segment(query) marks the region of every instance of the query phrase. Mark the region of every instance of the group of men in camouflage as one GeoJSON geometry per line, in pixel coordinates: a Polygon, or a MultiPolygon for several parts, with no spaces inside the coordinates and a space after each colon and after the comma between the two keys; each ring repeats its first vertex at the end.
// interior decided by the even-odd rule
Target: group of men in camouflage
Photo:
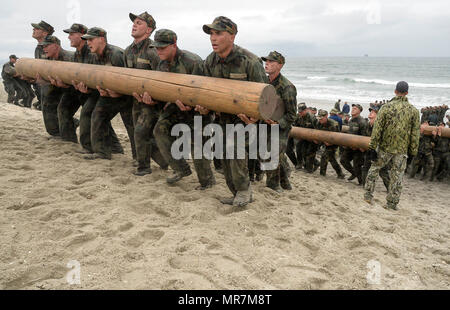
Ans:
{"type": "MultiPolygon", "coordinates": [[[[278,121],[270,120],[260,121],[243,114],[235,115],[211,111],[201,106],[191,107],[178,100],[174,102],[160,102],[152,98],[152,94],[147,92],[126,96],[98,86],[92,90],[80,81],[72,81],[72,85],[67,85],[56,76],[39,77],[33,80],[21,77],[30,83],[37,84],[36,93],[41,102],[45,128],[50,135],[70,142],[79,143],[75,128],[80,127],[80,151],[87,160],[112,159],[112,154],[125,153],[111,124],[111,120],[119,113],[129,136],[137,177],[152,174],[151,159],[163,170],[173,169],[173,175],[167,178],[167,184],[174,184],[193,173],[185,159],[175,159],[170,151],[175,138],[171,136],[171,130],[177,124],[186,124],[193,129],[194,117],[201,117],[203,126],[213,122],[221,126],[224,133],[228,124],[265,124],[269,127],[268,142],[274,125],[279,128],[279,166],[267,173],[267,186],[277,192],[293,189],[289,181],[290,170],[287,157],[300,169],[305,168],[310,174],[320,167],[320,174],[325,176],[329,161],[340,179],[345,177],[336,157],[339,147],[325,143],[320,163],[315,157],[321,145],[318,141],[310,142],[305,140],[295,141],[288,137],[293,126],[340,132],[343,125],[348,125],[352,134],[370,136],[373,130],[377,134],[375,122],[380,105],[371,105],[369,122],[361,117],[362,105],[353,105],[350,119],[337,109],[332,110],[330,119],[327,111],[308,108],[303,104],[297,105],[297,92],[295,86],[280,73],[285,63],[284,56],[275,51],[261,58],[234,43],[238,30],[236,24],[228,18],[221,16],[203,27],[203,31],[210,36],[213,51],[204,61],[196,54],[180,49],[176,33],[165,28],[156,32],[154,41],[149,38],[156,28],[156,21],[146,12],[139,15],[131,14],[133,43],[124,50],[108,43],[106,30],[98,27],[88,28],[81,24],[74,24],[65,31],[75,52],[70,52],[61,48],[60,40],[53,35],[55,28],[43,21],[33,25],[33,37],[39,42],[35,52],[35,58],[42,59],[159,71],[273,84],[285,107],[284,115],[278,121]],[[74,116],[81,106],[79,125],[74,116]]],[[[258,160],[250,160],[246,149],[245,159],[232,159],[214,160],[215,168],[224,174],[227,185],[233,196],[220,201],[239,209],[252,202],[251,182],[256,174],[258,180],[263,179],[258,160]]],[[[374,161],[373,152],[340,147],[341,164],[351,175],[350,180],[357,179],[362,186],[367,178],[372,180],[369,169],[374,161]]],[[[211,161],[205,158],[194,158],[194,165],[199,181],[198,190],[205,190],[214,186],[216,182],[211,166],[211,161]]],[[[398,177],[387,173],[388,168],[380,169],[386,186],[398,188],[398,177]]],[[[226,137],[224,141],[224,151],[229,143],[233,143],[235,154],[237,149],[236,137],[226,137]]],[[[388,105],[407,100],[401,92],[388,105]]],[[[373,192],[373,181],[366,187],[373,192]]],[[[414,146],[410,146],[410,155],[414,155],[414,146]]],[[[400,163],[396,161],[391,166],[399,168],[400,163]]],[[[373,150],[377,149],[377,142],[373,142],[373,150]]],[[[250,137],[246,136],[246,146],[250,137]]]]}
{"type": "Polygon", "coordinates": [[[1,75],[6,93],[7,93],[7,102],[13,104],[24,107],[31,108],[32,102],[35,96],[30,83],[18,77],[15,68],[15,64],[18,59],[16,55],[9,55],[9,62],[5,63],[3,66],[1,75]]]}

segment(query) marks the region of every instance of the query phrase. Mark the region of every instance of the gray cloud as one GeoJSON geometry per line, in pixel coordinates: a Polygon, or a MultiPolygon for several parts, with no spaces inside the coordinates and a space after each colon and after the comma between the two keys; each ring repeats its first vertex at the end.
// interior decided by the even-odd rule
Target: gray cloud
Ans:
{"type": "Polygon", "coordinates": [[[216,16],[223,15],[230,17],[239,25],[237,43],[259,54],[264,54],[273,49],[284,51],[288,57],[299,56],[359,56],[366,54],[377,56],[450,56],[450,3],[444,0],[412,1],[365,0],[330,1],[294,1],[280,0],[276,2],[263,0],[240,1],[232,0],[228,1],[226,6],[219,6],[215,2],[198,0],[153,2],[138,0],[133,1],[43,0],[36,2],[19,0],[2,4],[2,14],[0,18],[0,59],[6,60],[9,54],[14,53],[23,57],[32,57],[36,43],[31,37],[31,22],[37,22],[43,19],[52,24],[57,30],[56,35],[63,41],[63,47],[69,49],[68,40],[62,30],[69,25],[68,19],[72,16],[76,16],[73,4],[80,3],[80,21],[90,27],[101,26],[109,32],[109,42],[124,48],[131,43],[131,22],[128,18],[128,12],[140,13],[146,10],[156,18],[158,28],[170,28],[178,33],[180,46],[197,53],[204,57],[211,51],[208,36],[202,32],[201,26],[212,21],[216,16]]]}

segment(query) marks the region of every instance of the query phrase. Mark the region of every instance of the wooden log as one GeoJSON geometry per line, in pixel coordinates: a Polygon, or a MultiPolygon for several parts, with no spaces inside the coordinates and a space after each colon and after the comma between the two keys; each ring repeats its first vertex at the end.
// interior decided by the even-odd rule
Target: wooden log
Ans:
{"type": "Polygon", "coordinates": [[[16,63],[16,70],[20,74],[34,79],[38,74],[46,80],[50,75],[53,79],[57,77],[67,84],[72,84],[72,80],[85,83],[89,88],[95,89],[97,85],[104,89],[109,89],[124,95],[131,95],[135,92],[139,94],[147,92],[156,100],[166,102],[174,102],[179,99],[185,104],[191,106],[201,105],[213,111],[232,114],[245,114],[253,118],[266,120],[268,119],[279,120],[285,110],[281,100],[277,95],[275,88],[269,84],[251,82],[172,73],[107,66],[91,65],[67,62],[52,61],[37,59],[21,58],[16,63]]]}
{"type": "Polygon", "coordinates": [[[325,142],[335,145],[349,147],[355,149],[359,149],[368,150],[370,142],[370,137],[361,136],[329,131],[311,129],[295,127],[291,131],[290,136],[297,139],[302,140],[307,140],[313,142],[314,140],[322,143],[325,142]]]}
{"type": "MultiPolygon", "coordinates": [[[[427,135],[432,135],[433,130],[437,127],[434,126],[427,126],[423,129],[425,129],[424,134],[427,135]]],[[[442,137],[450,138],[450,128],[442,128],[442,137]]],[[[345,126],[345,124],[342,128],[342,133],[349,133],[350,131],[350,130],[349,126],[345,126]]]]}

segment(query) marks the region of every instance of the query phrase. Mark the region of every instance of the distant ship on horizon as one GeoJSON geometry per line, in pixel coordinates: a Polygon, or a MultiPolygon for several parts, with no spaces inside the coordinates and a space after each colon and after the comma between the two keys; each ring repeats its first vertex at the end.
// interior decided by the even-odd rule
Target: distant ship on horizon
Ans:
{"type": "Polygon", "coordinates": [[[365,54],[364,57],[369,57],[369,55],[367,54],[365,54]]]}

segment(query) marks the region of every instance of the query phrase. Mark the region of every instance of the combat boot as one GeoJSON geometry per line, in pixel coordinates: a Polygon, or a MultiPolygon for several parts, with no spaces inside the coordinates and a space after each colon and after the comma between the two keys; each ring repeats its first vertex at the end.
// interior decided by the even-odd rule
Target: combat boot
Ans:
{"type": "Polygon", "coordinates": [[[176,183],[183,179],[183,178],[191,175],[192,173],[193,172],[189,169],[190,170],[179,172],[180,171],[175,171],[173,176],[168,178],[167,178],[166,182],[171,185],[176,183]]]}
{"type": "Polygon", "coordinates": [[[289,179],[285,180],[281,180],[280,182],[281,188],[285,190],[290,191],[293,189],[291,184],[289,180],[289,179]]]}
{"type": "Polygon", "coordinates": [[[245,191],[241,191],[237,192],[236,196],[233,202],[233,206],[237,208],[243,208],[252,202],[252,192],[251,185],[249,185],[248,189],[245,191]]]}
{"type": "Polygon", "coordinates": [[[136,172],[132,173],[136,176],[140,176],[140,177],[152,174],[152,169],[150,168],[146,168],[142,169],[138,169],[136,172]]]}

